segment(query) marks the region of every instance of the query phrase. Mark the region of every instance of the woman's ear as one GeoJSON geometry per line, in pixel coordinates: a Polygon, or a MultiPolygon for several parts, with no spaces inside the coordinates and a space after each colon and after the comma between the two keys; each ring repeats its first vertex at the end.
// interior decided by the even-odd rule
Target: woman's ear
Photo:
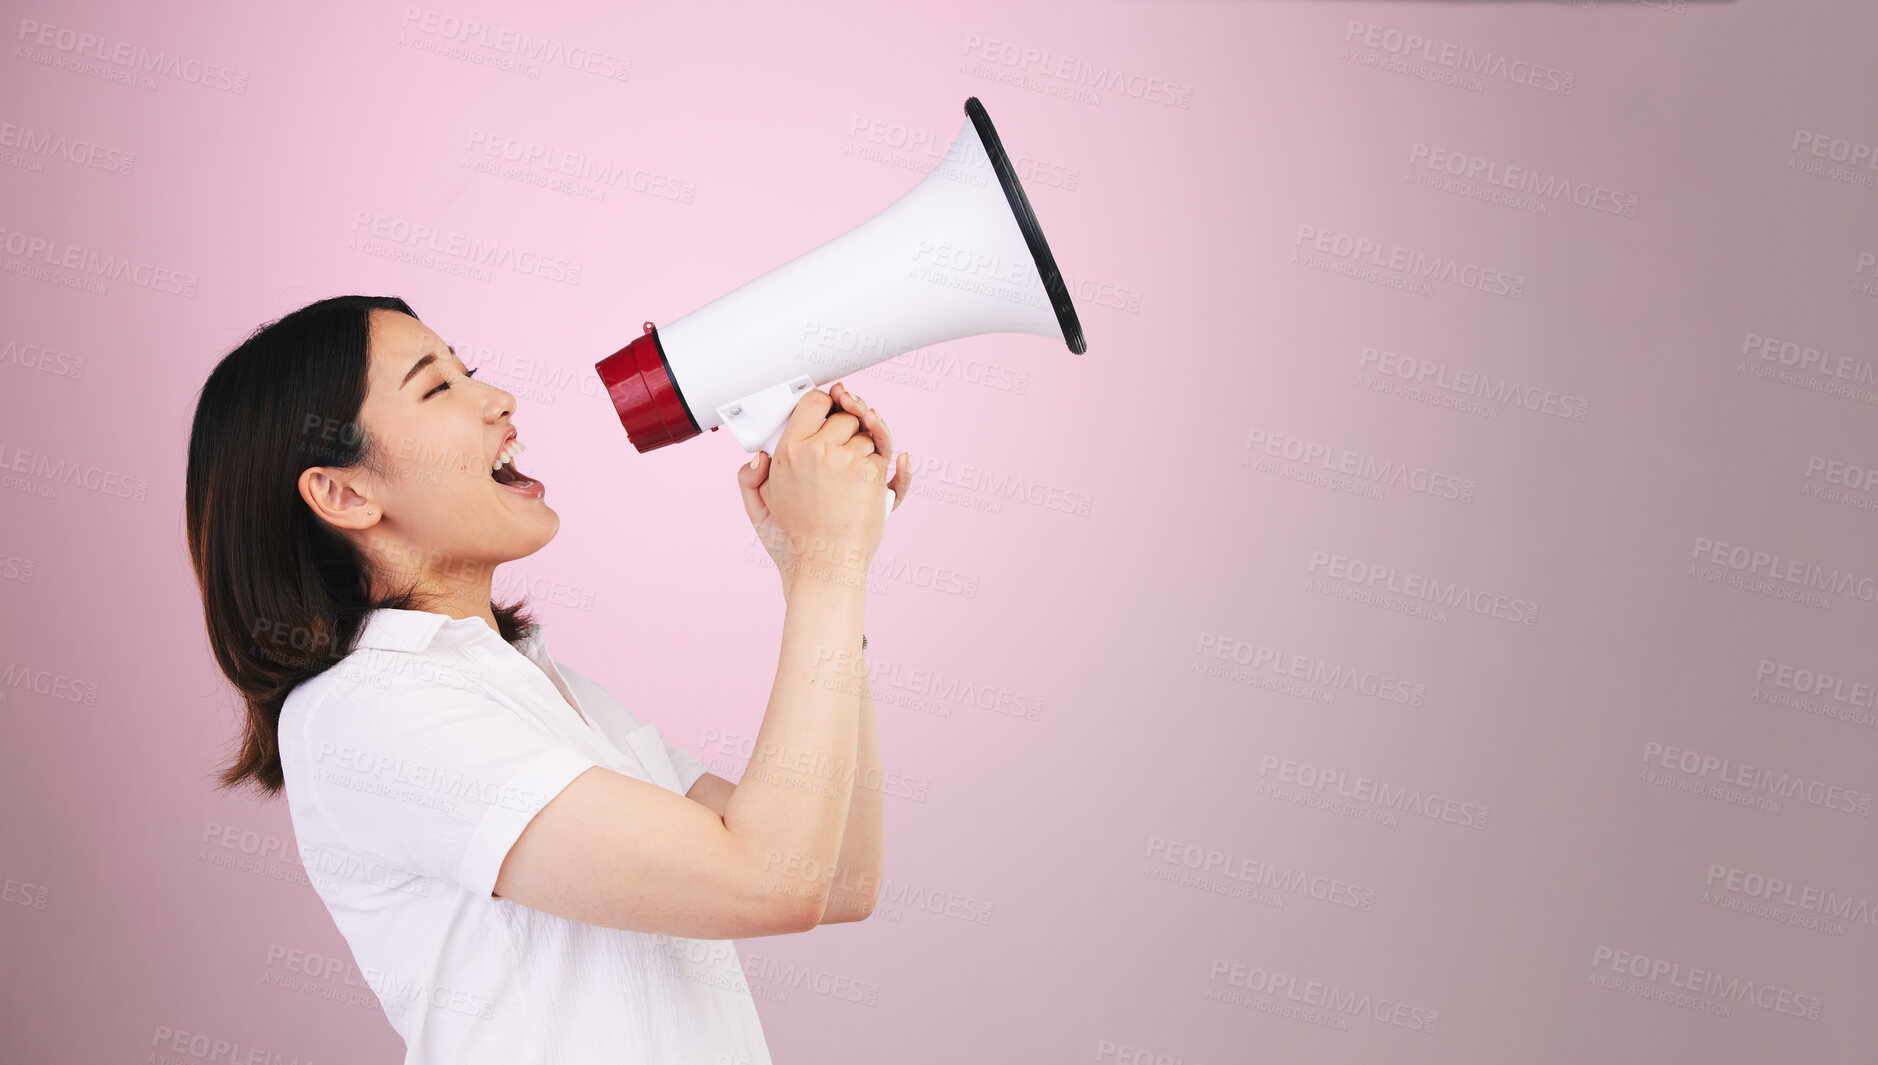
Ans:
{"type": "Polygon", "coordinates": [[[338,529],[363,530],[377,523],[382,516],[382,510],[374,501],[357,490],[344,472],[325,467],[310,467],[302,472],[297,482],[298,492],[317,517],[338,529]]]}

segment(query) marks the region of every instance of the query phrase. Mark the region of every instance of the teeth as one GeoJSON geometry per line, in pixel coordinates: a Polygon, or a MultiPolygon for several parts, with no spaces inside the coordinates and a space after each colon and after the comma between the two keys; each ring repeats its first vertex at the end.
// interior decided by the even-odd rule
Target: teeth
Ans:
{"type": "Polygon", "coordinates": [[[492,466],[492,472],[501,468],[519,454],[526,449],[526,445],[515,439],[505,446],[498,454],[497,460],[492,466]]]}

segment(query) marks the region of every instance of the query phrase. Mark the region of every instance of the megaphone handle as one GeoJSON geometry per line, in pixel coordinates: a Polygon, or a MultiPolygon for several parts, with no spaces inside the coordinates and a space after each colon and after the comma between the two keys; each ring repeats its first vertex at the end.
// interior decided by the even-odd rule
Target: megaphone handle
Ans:
{"type": "MultiPolygon", "coordinates": [[[[775,449],[787,424],[786,419],[785,422],[777,426],[773,432],[753,450],[768,453],[774,459],[775,449]]],[[[890,515],[894,507],[895,497],[893,490],[889,487],[885,491],[886,497],[884,502],[885,514],[890,515]]],[[[889,461],[889,475],[891,476],[893,456],[887,456],[889,461]]]]}

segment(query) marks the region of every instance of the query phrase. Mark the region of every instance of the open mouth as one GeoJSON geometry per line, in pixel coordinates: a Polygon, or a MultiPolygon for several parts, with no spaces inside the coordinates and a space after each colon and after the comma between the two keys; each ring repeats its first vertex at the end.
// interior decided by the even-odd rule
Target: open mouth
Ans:
{"type": "Polygon", "coordinates": [[[492,471],[491,477],[498,483],[507,486],[529,486],[539,483],[522,475],[510,465],[492,471]]]}
{"type": "Polygon", "coordinates": [[[510,440],[499,453],[497,461],[491,470],[491,478],[505,487],[523,494],[538,497],[541,493],[541,483],[524,475],[515,467],[514,457],[526,448],[519,440],[510,440]]]}

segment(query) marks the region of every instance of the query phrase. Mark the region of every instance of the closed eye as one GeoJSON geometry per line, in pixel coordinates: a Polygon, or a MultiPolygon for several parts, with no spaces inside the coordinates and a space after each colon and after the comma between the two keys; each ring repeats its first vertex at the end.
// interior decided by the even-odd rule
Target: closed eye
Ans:
{"type": "MultiPolygon", "coordinates": [[[[425,393],[422,399],[428,399],[432,395],[439,391],[450,388],[450,383],[446,380],[425,393]]],[[[473,377],[479,368],[470,369],[465,371],[465,377],[473,377]]]]}

